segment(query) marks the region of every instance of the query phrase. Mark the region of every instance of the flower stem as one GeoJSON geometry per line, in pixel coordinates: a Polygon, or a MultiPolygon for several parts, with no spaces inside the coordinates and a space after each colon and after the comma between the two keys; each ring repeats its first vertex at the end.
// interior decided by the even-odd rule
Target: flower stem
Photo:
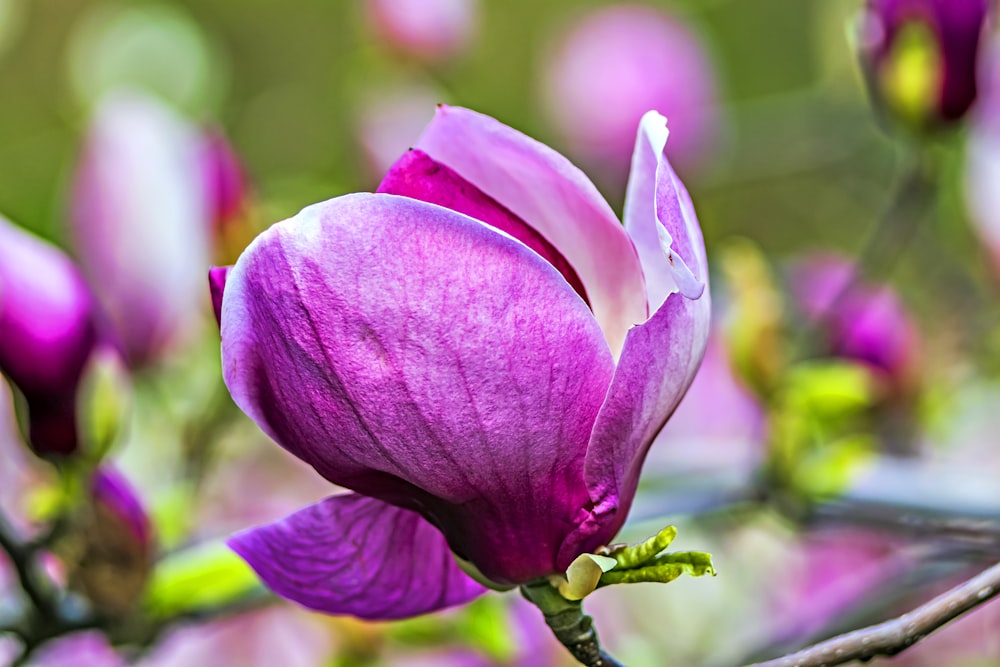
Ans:
{"type": "Polygon", "coordinates": [[[555,588],[546,581],[536,583],[522,586],[521,591],[525,598],[534,604],[542,611],[545,621],[556,637],[581,665],[588,667],[626,667],[601,649],[596,631],[591,617],[583,613],[581,600],[568,600],[562,597],[555,588]]]}

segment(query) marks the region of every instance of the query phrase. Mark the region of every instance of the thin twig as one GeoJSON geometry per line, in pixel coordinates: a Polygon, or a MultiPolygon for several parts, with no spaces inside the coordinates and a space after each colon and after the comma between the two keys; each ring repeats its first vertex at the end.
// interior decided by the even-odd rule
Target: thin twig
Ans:
{"type": "Polygon", "coordinates": [[[0,549],[6,552],[16,572],[20,585],[35,607],[44,614],[50,614],[53,610],[53,601],[52,592],[48,588],[44,576],[40,571],[34,552],[26,545],[2,511],[0,511],[0,549]]]}
{"type": "Polygon", "coordinates": [[[866,661],[878,656],[893,656],[901,652],[952,620],[995,597],[1000,591],[1000,562],[974,577],[910,612],[892,620],[838,636],[798,652],[768,661],[754,664],[748,667],[832,667],[856,660],[866,661]]]}

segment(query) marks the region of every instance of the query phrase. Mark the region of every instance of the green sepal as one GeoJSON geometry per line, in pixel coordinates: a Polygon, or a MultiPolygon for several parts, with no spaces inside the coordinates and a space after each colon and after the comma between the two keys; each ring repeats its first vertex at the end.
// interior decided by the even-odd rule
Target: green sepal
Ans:
{"type": "Polygon", "coordinates": [[[617,564],[614,570],[632,569],[646,564],[655,558],[671,544],[678,534],[675,526],[667,526],[654,536],[639,544],[625,547],[612,551],[611,556],[615,559],[617,564]]]}
{"type": "Polygon", "coordinates": [[[716,576],[716,571],[712,562],[710,554],[702,552],[676,552],[658,556],[648,564],[634,569],[615,569],[605,573],[602,577],[599,586],[628,583],[641,583],[645,582],[668,583],[685,574],[692,576],[699,577],[707,575],[716,576]]]}

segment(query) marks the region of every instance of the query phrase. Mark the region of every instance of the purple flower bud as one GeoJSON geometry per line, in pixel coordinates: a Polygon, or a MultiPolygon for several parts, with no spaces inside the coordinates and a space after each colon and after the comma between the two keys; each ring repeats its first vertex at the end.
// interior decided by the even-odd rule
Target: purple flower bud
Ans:
{"type": "Polygon", "coordinates": [[[155,99],[130,92],[108,96],[97,110],[77,169],[71,212],[73,237],[82,269],[114,325],[131,363],[148,362],[182,339],[201,322],[207,305],[204,293],[204,269],[209,265],[213,227],[203,179],[200,139],[194,130],[155,99]]]}
{"type": "Polygon", "coordinates": [[[667,117],[672,136],[668,150],[671,161],[684,171],[705,161],[719,128],[715,72],[704,45],[696,32],[682,21],[658,9],[639,5],[616,5],[585,14],[572,24],[547,64],[542,79],[542,90],[552,124],[575,157],[617,186],[625,181],[637,123],[647,109],[655,109],[667,117]]]}
{"type": "Polygon", "coordinates": [[[106,466],[96,470],[91,479],[88,498],[82,513],[68,539],[71,543],[73,558],[66,564],[71,586],[80,590],[101,611],[114,614],[126,613],[138,602],[150,575],[154,550],[153,532],[149,519],[135,491],[124,477],[114,469],[106,466]]]}
{"type": "Polygon", "coordinates": [[[201,169],[212,219],[217,228],[221,229],[232,223],[242,211],[246,203],[247,195],[247,187],[246,178],[239,159],[223,133],[215,128],[202,133],[200,147],[201,169]]]}
{"type": "Polygon", "coordinates": [[[235,402],[270,436],[332,482],[355,492],[329,498],[273,524],[238,534],[229,543],[274,591],[313,609],[372,618],[401,618],[464,602],[484,591],[466,572],[498,584],[517,585],[564,571],[576,557],[611,542],[629,512],[647,451],[695,376],[707,343],[710,307],[704,246],[692,202],[666,157],[667,121],[651,111],[640,122],[622,225],[589,179],[560,154],[491,118],[468,110],[442,106],[411,152],[395,163],[375,194],[348,195],[314,205],[265,231],[249,246],[226,277],[221,316],[223,375],[235,402]]]}
{"type": "Polygon", "coordinates": [[[900,378],[909,370],[915,358],[917,343],[917,333],[902,304],[894,292],[887,287],[876,287],[859,280],[856,275],[857,269],[849,260],[832,255],[817,255],[798,261],[791,269],[791,279],[793,295],[804,314],[823,329],[830,353],[869,364],[885,372],[891,377],[900,378]]]}
{"type": "Polygon", "coordinates": [[[471,40],[475,30],[478,12],[478,0],[366,0],[364,5],[369,24],[377,36],[390,46],[412,57],[433,61],[454,55],[463,49],[471,40]]]}
{"type": "Polygon", "coordinates": [[[147,514],[135,491],[124,476],[114,468],[104,466],[96,471],[91,479],[90,492],[94,502],[119,525],[126,530],[137,549],[147,553],[153,548],[152,529],[147,514]]]}
{"type": "Polygon", "coordinates": [[[879,103],[897,115],[920,125],[932,125],[956,121],[964,116],[977,96],[976,63],[980,38],[987,15],[988,0],[869,0],[860,35],[863,62],[872,92],[879,103]]]}
{"type": "Polygon", "coordinates": [[[30,446],[39,455],[68,455],[75,452],[79,444],[75,406],[76,392],[85,365],[97,341],[93,300],[80,273],[66,255],[56,248],[0,218],[0,369],[22,393],[27,402],[30,446]]]}

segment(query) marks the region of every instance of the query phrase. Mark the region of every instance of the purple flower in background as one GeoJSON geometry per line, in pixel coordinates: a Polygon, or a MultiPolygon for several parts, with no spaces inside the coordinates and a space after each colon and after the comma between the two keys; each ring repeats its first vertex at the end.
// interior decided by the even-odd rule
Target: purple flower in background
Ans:
{"type": "Polygon", "coordinates": [[[969,138],[966,144],[966,197],[970,218],[975,230],[989,250],[995,271],[1000,272],[1000,178],[1000,39],[994,38],[984,45],[980,70],[980,95],[969,125],[969,138]]]}
{"type": "Polygon", "coordinates": [[[668,151],[672,163],[677,164],[682,171],[703,162],[718,131],[719,122],[714,68],[697,33],[679,19],[653,7],[626,4],[603,8],[584,15],[572,25],[543,72],[542,91],[553,126],[574,155],[616,185],[624,182],[636,125],[647,109],[656,109],[668,118],[673,134],[668,151]]]}
{"type": "MultiPolygon", "coordinates": [[[[881,99],[892,85],[889,81],[895,68],[908,66],[908,62],[919,68],[922,60],[907,60],[910,56],[904,50],[930,47],[934,71],[922,72],[933,83],[928,120],[932,122],[950,122],[963,117],[977,96],[976,63],[979,44],[988,9],[988,0],[870,0],[862,29],[862,53],[873,92],[881,99]],[[925,45],[916,40],[908,42],[903,38],[915,28],[925,28],[933,43],[925,45]]],[[[899,81],[907,81],[903,85],[913,85],[912,77],[905,76],[899,81]]]]}
{"type": "Polygon", "coordinates": [[[40,455],[69,455],[76,451],[79,444],[75,403],[77,390],[85,366],[97,341],[94,301],[80,272],[62,251],[0,218],[0,369],[23,394],[28,407],[29,445],[40,455]]]}
{"type": "Polygon", "coordinates": [[[110,95],[98,108],[87,138],[77,170],[71,212],[72,234],[82,269],[116,329],[131,362],[140,363],[151,361],[185,337],[200,320],[205,304],[204,269],[209,265],[213,230],[212,209],[204,179],[202,144],[197,132],[155,99],[133,92],[110,95]]]}
{"type": "Polygon", "coordinates": [[[152,526],[138,495],[123,475],[112,468],[105,466],[95,471],[91,478],[87,495],[87,508],[77,520],[78,542],[73,546],[72,555],[67,564],[70,585],[79,590],[103,613],[124,614],[133,610],[145,587],[152,568],[154,545],[152,526]]]}
{"type": "Polygon", "coordinates": [[[201,177],[206,189],[206,196],[209,204],[210,216],[217,228],[224,228],[238,218],[246,203],[248,187],[245,174],[239,159],[223,133],[217,129],[209,129],[202,134],[200,142],[200,165],[202,172],[201,177]]]}
{"type": "Polygon", "coordinates": [[[478,0],[366,0],[364,6],[369,24],[377,36],[390,46],[410,56],[426,60],[438,60],[456,54],[470,42],[476,26],[478,11],[478,0]]]}
{"type": "Polygon", "coordinates": [[[641,121],[622,227],[590,181],[564,157],[499,122],[466,109],[442,107],[416,144],[389,172],[376,194],[352,194],[317,204],[270,228],[250,245],[227,277],[221,308],[223,373],[235,401],[266,433],[329,480],[356,492],[334,496],[276,523],[236,535],[230,542],[273,590],[312,609],[378,619],[410,616],[466,601],[484,591],[456,564],[453,553],[495,583],[512,586],[564,571],[575,557],[608,543],[622,526],[632,502],[645,453],[693,379],[706,346],[710,308],[703,241],[689,196],[664,155],[667,134],[664,117],[650,111],[641,121]]]}
{"type": "Polygon", "coordinates": [[[876,287],[856,279],[857,267],[847,259],[827,254],[800,259],[791,268],[792,293],[799,307],[809,319],[819,324],[826,335],[830,353],[835,355],[867,363],[895,378],[900,378],[910,369],[915,358],[918,339],[917,333],[897,295],[886,286],[876,287]]]}

